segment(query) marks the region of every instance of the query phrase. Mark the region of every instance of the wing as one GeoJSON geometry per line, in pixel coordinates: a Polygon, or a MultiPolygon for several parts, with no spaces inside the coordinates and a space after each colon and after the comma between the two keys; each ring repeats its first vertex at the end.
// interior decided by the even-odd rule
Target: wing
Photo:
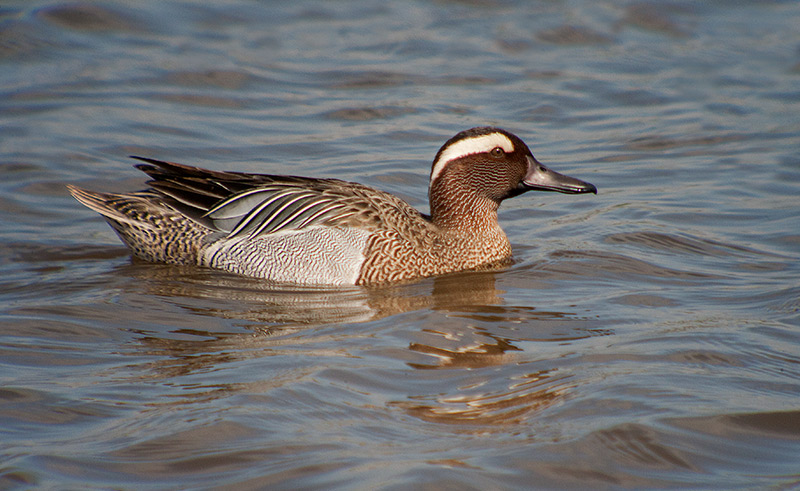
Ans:
{"type": "Polygon", "coordinates": [[[394,228],[392,224],[410,220],[425,228],[429,223],[424,216],[404,201],[394,196],[360,184],[334,179],[315,179],[302,177],[214,171],[136,156],[132,157],[147,163],[135,165],[151,177],[148,183],[174,209],[209,228],[226,233],[231,237],[260,235],[318,225],[353,227],[371,230],[394,228]]]}

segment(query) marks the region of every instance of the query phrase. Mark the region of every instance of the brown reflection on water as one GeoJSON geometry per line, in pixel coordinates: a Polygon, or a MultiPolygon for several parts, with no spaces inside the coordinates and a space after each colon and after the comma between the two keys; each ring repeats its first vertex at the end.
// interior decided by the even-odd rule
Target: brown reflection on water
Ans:
{"type": "Polygon", "coordinates": [[[495,339],[496,343],[492,344],[488,343],[459,347],[455,349],[443,348],[416,343],[412,343],[409,348],[414,351],[432,356],[437,358],[438,363],[432,364],[408,363],[413,368],[424,369],[447,368],[476,368],[502,364],[509,361],[505,355],[507,351],[520,351],[520,349],[503,339],[495,339]]]}
{"type": "Polygon", "coordinates": [[[291,328],[338,323],[354,323],[375,320],[400,313],[421,310],[453,310],[500,304],[503,291],[495,289],[495,274],[491,272],[467,273],[434,279],[420,283],[372,288],[349,287],[341,288],[318,288],[268,283],[261,280],[237,276],[201,268],[137,263],[125,268],[123,272],[136,278],[136,282],[130,284],[131,293],[158,296],[194,314],[219,318],[248,321],[248,329],[268,334],[291,328]]]}
{"type": "MultiPolygon", "coordinates": [[[[567,312],[537,311],[534,307],[504,306],[503,291],[497,288],[495,272],[475,272],[442,277],[411,284],[372,288],[319,289],[267,284],[263,282],[209,270],[133,262],[117,271],[137,279],[125,283],[124,298],[137,302],[138,311],[152,311],[154,328],[171,322],[157,311],[177,307],[176,317],[186,319],[185,311],[192,313],[193,323],[142,333],[135,356],[147,355],[148,359],[136,368],[134,380],[179,380],[183,377],[204,373],[202,381],[184,377],[185,396],[164,401],[166,405],[194,403],[227,397],[237,392],[262,393],[289,386],[322,369],[323,364],[299,365],[290,363],[265,377],[233,382],[213,375],[231,364],[255,358],[285,356],[287,360],[353,358],[360,357],[359,346],[385,344],[387,340],[366,340],[356,324],[401,315],[413,317],[419,330],[408,332],[413,338],[404,354],[394,348],[381,352],[404,360],[412,370],[458,369],[466,378],[463,384],[445,387],[430,394],[409,394],[406,400],[387,403],[427,422],[489,426],[516,424],[540,409],[550,406],[570,388],[569,376],[538,364],[535,368],[516,356],[525,355],[516,328],[541,324],[543,329],[526,330],[525,341],[563,342],[599,334],[584,329],[584,322],[567,312]],[[483,380],[473,380],[474,370],[494,368],[507,371],[499,385],[487,386],[483,380]],[[234,320],[234,329],[219,328],[220,320],[234,320]],[[152,309],[140,302],[153,303],[152,309]],[[343,329],[340,324],[355,324],[343,329]]],[[[359,390],[373,392],[392,389],[394,382],[382,380],[380,375],[373,375],[360,382],[359,390]]]]}
{"type": "MultiPolygon", "coordinates": [[[[575,386],[570,375],[548,367],[547,354],[538,360],[520,346],[519,334],[508,327],[513,325],[542,326],[542,332],[553,328],[553,323],[568,324],[572,314],[547,311],[539,312],[532,308],[488,306],[469,313],[458,312],[449,317],[459,320],[451,325],[424,328],[425,342],[410,342],[409,350],[424,356],[427,362],[408,362],[409,367],[419,370],[456,370],[461,373],[462,384],[446,387],[443,392],[411,396],[408,401],[397,401],[393,405],[424,421],[458,425],[467,424],[470,428],[512,425],[523,422],[539,411],[552,405],[575,386]],[[463,325],[464,319],[472,319],[481,326],[463,325]],[[487,370],[495,370],[490,383],[486,376],[487,370]]],[[[551,339],[534,327],[537,342],[554,341],[560,343],[604,333],[590,331],[552,334],[551,339]]],[[[529,334],[524,341],[535,340],[529,334]]]]}
{"type": "MultiPolygon", "coordinates": [[[[335,329],[335,333],[323,333],[313,328],[321,326],[364,323],[403,313],[418,312],[422,315],[431,310],[453,311],[491,306],[502,301],[492,272],[469,273],[412,284],[372,288],[315,288],[269,284],[262,281],[200,268],[153,264],[135,261],[118,269],[118,273],[132,277],[136,280],[124,282],[122,303],[134,303],[144,328],[138,340],[142,349],[131,354],[155,357],[142,365],[140,375],[144,379],[166,379],[214,370],[231,363],[249,358],[282,355],[301,356],[350,357],[347,340],[364,335],[357,329],[335,329]],[[220,326],[220,320],[233,320],[233,327],[220,326]],[[178,309],[177,315],[165,315],[164,310],[173,310],[178,309]],[[191,320],[187,321],[186,312],[192,313],[191,320]],[[302,330],[302,336],[291,335],[302,330]]],[[[212,392],[234,390],[237,384],[209,388],[212,392]]],[[[274,378],[269,385],[279,382],[274,378]]]]}
{"type": "Polygon", "coordinates": [[[409,346],[410,350],[427,356],[431,363],[408,362],[409,367],[421,369],[482,368],[516,362],[514,353],[525,351],[515,344],[519,335],[514,333],[510,326],[521,325],[539,325],[543,328],[525,336],[525,341],[550,342],[566,342],[586,338],[590,336],[608,334],[607,330],[590,328],[561,330],[547,334],[546,326],[551,326],[555,323],[564,327],[569,325],[575,314],[566,312],[539,311],[532,307],[493,305],[473,305],[471,311],[461,311],[449,313],[448,318],[457,320],[450,325],[440,325],[436,327],[424,327],[421,331],[425,336],[425,342],[412,342],[409,346]],[[472,321],[477,325],[464,324],[463,320],[472,321]]]}
{"type": "Polygon", "coordinates": [[[457,425],[476,425],[481,426],[512,425],[521,423],[531,415],[555,403],[570,387],[563,385],[564,377],[557,377],[554,371],[543,370],[526,374],[502,390],[491,388],[481,388],[467,387],[456,390],[454,394],[438,396],[430,400],[431,396],[418,396],[409,401],[398,402],[393,405],[405,410],[411,415],[425,421],[457,425]]]}

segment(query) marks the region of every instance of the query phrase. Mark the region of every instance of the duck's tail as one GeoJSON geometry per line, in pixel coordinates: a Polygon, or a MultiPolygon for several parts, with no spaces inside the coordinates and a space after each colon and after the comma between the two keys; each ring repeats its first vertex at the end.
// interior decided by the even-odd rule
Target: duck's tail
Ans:
{"type": "Polygon", "coordinates": [[[106,193],[85,190],[71,185],[67,185],[68,190],[76,200],[103,216],[135,256],[152,261],[179,264],[197,264],[199,251],[204,239],[211,231],[178,212],[165,203],[159,194],[149,191],[122,194],[106,193]]]}

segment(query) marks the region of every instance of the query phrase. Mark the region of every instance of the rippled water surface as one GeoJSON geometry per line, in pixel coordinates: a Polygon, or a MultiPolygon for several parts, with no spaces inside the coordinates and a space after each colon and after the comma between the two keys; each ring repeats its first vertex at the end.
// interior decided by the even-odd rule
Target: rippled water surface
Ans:
{"type": "Polygon", "coordinates": [[[792,1],[686,2],[589,1],[207,2],[3,2],[0,19],[0,488],[349,488],[672,488],[788,488],[800,486],[800,27],[800,4],[792,1]],[[504,203],[500,219],[515,249],[515,264],[502,271],[460,274],[383,288],[309,289],[276,286],[215,271],[132,261],[104,220],[69,197],[64,184],[116,191],[140,189],[145,179],[126,156],[134,154],[222,169],[344,178],[390,191],[425,211],[429,164],[441,143],[462,129],[487,124],[502,126],[523,137],[543,164],[598,185],[598,196],[529,193],[504,203]]]}

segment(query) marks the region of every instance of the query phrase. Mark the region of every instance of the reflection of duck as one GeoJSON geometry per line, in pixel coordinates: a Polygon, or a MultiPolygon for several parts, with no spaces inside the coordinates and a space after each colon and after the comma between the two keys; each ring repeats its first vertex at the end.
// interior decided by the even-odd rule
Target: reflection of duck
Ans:
{"type": "MultiPolygon", "coordinates": [[[[359,287],[325,288],[269,284],[254,278],[245,278],[201,268],[136,262],[119,267],[121,276],[130,276],[136,281],[123,281],[123,295],[136,303],[136,308],[146,311],[144,322],[148,325],[148,332],[138,340],[147,354],[165,356],[147,365],[156,372],[147,375],[169,377],[189,374],[252,357],[271,356],[357,356],[349,352],[358,348],[350,341],[364,336],[364,329],[337,328],[334,335],[325,326],[369,322],[404,313],[415,318],[410,324],[424,326],[431,311],[495,311],[503,292],[495,288],[495,273],[490,271],[461,273],[434,278],[416,283],[367,288],[359,287]],[[174,320],[166,317],[164,303],[177,306],[182,312],[174,320]],[[184,325],[187,312],[191,314],[190,324],[184,325]],[[300,330],[304,332],[300,338],[292,335],[300,330]],[[222,318],[233,322],[220,324],[222,318]],[[158,326],[165,323],[161,332],[158,326]]],[[[234,387],[213,387],[220,396],[234,387]]],[[[402,352],[392,351],[390,356],[406,356],[402,352]]]]}
{"type": "Polygon", "coordinates": [[[166,404],[193,404],[238,393],[260,394],[301,383],[306,375],[336,367],[354,367],[349,360],[362,359],[354,365],[375,367],[354,378],[350,369],[334,370],[330,377],[347,376],[345,385],[363,394],[373,393],[390,401],[386,404],[423,420],[436,423],[478,425],[482,430],[519,423],[558,401],[574,384],[568,370],[561,369],[559,361],[565,341],[602,334],[591,329],[594,323],[574,313],[507,305],[497,283],[508,276],[489,271],[457,273],[406,284],[367,288],[355,287],[329,288],[269,284],[254,278],[245,278],[202,268],[136,262],[119,267],[122,276],[132,276],[135,281],[121,281],[122,289],[117,304],[134,303],[147,328],[138,339],[144,369],[133,377],[173,379],[178,376],[201,375],[187,380],[180,397],[170,399],[166,404]],[[204,375],[257,358],[276,357],[287,361],[255,363],[275,370],[233,383],[204,375]],[[171,317],[171,305],[180,309],[171,317]]]}
{"type": "Polygon", "coordinates": [[[96,193],[70,187],[72,194],[82,203],[105,217],[136,256],[149,260],[178,264],[198,264],[273,281],[304,284],[372,284],[411,279],[470,269],[482,269],[507,263],[511,255],[510,243],[497,223],[497,208],[503,200],[534,189],[574,194],[596,192],[594,185],[551,171],[540,164],[517,136],[498,128],[482,127],[461,132],[443,144],[433,163],[429,188],[431,215],[425,216],[395,196],[355,183],[338,180],[214,171],[138,157],[146,163],[136,166],[153,178],[147,191],[127,194],[96,193]]]}
{"type": "Polygon", "coordinates": [[[392,405],[403,409],[412,415],[426,421],[440,423],[460,425],[467,424],[482,425],[481,432],[486,431],[485,425],[504,425],[517,424],[525,420],[530,414],[550,406],[559,400],[572,386],[564,377],[559,377],[549,370],[545,370],[526,374],[523,378],[507,386],[462,388],[449,395],[417,397],[413,400],[392,403],[392,405]]]}
{"type": "MultiPolygon", "coordinates": [[[[523,340],[506,337],[511,332],[501,326],[487,329],[474,326],[455,325],[451,328],[427,329],[420,337],[425,337],[425,342],[410,344],[408,349],[425,357],[425,362],[407,362],[410,367],[420,370],[443,370],[455,372],[448,379],[454,378],[459,382],[434,387],[425,392],[391,404],[424,421],[460,425],[467,424],[484,426],[515,424],[525,420],[531,414],[550,406],[559,400],[574,385],[568,372],[561,373],[544,354],[541,361],[517,345],[523,340]]],[[[492,311],[491,316],[511,321],[522,312],[526,313],[528,323],[535,322],[544,325],[552,323],[554,312],[537,312],[532,309],[496,306],[485,309],[492,311]]],[[[428,381],[432,377],[422,377],[428,381]]]]}
{"type": "Polygon", "coordinates": [[[247,322],[248,329],[263,333],[283,332],[297,328],[339,323],[358,323],[372,321],[401,313],[430,310],[451,311],[491,309],[502,302],[502,291],[495,288],[496,273],[491,271],[469,272],[442,276],[416,283],[365,288],[359,287],[323,287],[267,283],[255,278],[248,278],[214,271],[183,266],[140,263],[124,266],[124,274],[133,275],[136,281],[127,283],[135,295],[143,290],[148,296],[154,296],[195,314],[247,322]]]}

